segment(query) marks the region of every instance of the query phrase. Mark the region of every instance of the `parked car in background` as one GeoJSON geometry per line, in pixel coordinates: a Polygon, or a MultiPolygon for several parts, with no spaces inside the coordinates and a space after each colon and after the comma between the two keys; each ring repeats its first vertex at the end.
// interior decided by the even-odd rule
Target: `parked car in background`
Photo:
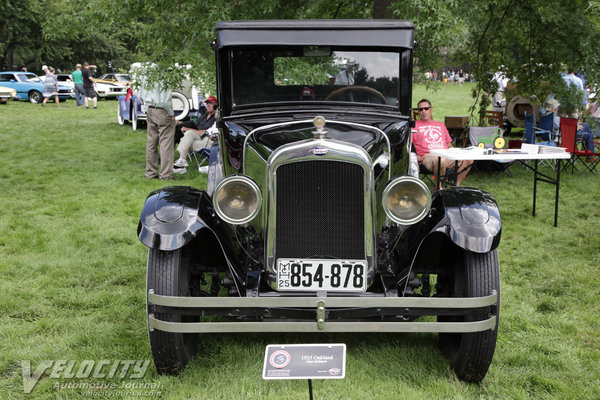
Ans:
{"type": "Polygon", "coordinates": [[[116,83],[127,86],[131,85],[132,79],[129,74],[119,73],[108,73],[103,75],[96,79],[95,78],[96,82],[112,83],[116,83]]]}
{"type": "MultiPolygon", "coordinates": [[[[75,98],[74,88],[74,84],[72,76],[69,74],[62,73],[59,73],[55,74],[59,83],[59,85],[63,85],[70,88],[72,91],[71,98],[75,98]]],[[[45,81],[45,75],[40,76],[41,81],[45,81]]]]}
{"type": "MultiPolygon", "coordinates": [[[[205,109],[203,102],[204,100],[196,86],[187,78],[182,81],[181,89],[172,91],[172,97],[174,114],[177,121],[184,120],[190,117],[200,116],[205,109]]],[[[137,130],[140,121],[146,121],[146,114],[147,108],[143,101],[131,87],[129,95],[117,97],[119,102],[117,115],[118,119],[118,123],[122,125],[130,121],[132,125],[133,130],[137,130]]],[[[139,80],[139,77],[145,67],[142,63],[134,63],[131,67],[132,74],[112,74],[115,75],[124,75],[129,76],[132,80],[137,76],[139,80]]],[[[192,66],[184,66],[187,69],[192,66]]]]}
{"type": "MultiPolygon", "coordinates": [[[[43,91],[44,83],[42,79],[33,73],[20,71],[5,71],[0,73],[0,86],[11,88],[16,90],[16,99],[27,100],[34,104],[41,103],[43,99],[42,95],[43,91]]],[[[73,89],[63,83],[59,83],[59,100],[63,101],[73,96],[73,89]]]]}
{"type": "MultiPolygon", "coordinates": [[[[63,73],[58,73],[54,75],[56,75],[58,82],[67,85],[67,86],[74,87],[73,77],[69,74],[63,73]]],[[[44,76],[40,78],[44,79],[46,77],[44,76]]]]}
{"type": "Polygon", "coordinates": [[[99,98],[109,98],[114,99],[121,95],[127,95],[127,87],[124,85],[116,83],[109,83],[96,80],[95,89],[98,94],[99,98]]]}
{"type": "MultiPolygon", "coordinates": [[[[492,195],[476,188],[452,187],[432,193],[410,169],[414,27],[409,21],[383,20],[283,20],[275,21],[230,21],[217,24],[215,46],[218,96],[218,151],[211,152],[206,189],[171,185],[151,192],[143,206],[137,230],[140,241],[147,246],[147,322],[151,352],[159,374],[178,374],[201,348],[199,342],[218,341],[221,333],[262,332],[389,332],[437,332],[441,348],[459,379],[477,383],[484,378],[492,361],[497,337],[500,299],[498,248],[502,227],[499,208],[492,195]],[[341,61],[353,59],[356,79],[336,84],[330,78],[340,72],[341,61]]],[[[194,364],[235,368],[235,364],[212,360],[194,364]]],[[[393,366],[375,363],[373,373],[387,368],[414,369],[412,365],[393,366]]],[[[365,334],[363,346],[379,346],[376,338],[365,334]]],[[[432,350],[429,344],[420,351],[432,350]]]]}
{"type": "MultiPolygon", "coordinates": [[[[134,94],[128,96],[122,95],[117,97],[118,103],[118,113],[117,118],[119,124],[123,125],[128,122],[131,122],[133,130],[137,130],[142,120],[145,124],[146,118],[147,106],[144,104],[142,99],[134,94]]],[[[178,122],[190,116],[200,115],[203,108],[203,100],[196,90],[192,90],[192,98],[188,98],[185,94],[179,91],[172,91],[172,99],[175,118],[178,122]]]]}
{"type": "Polygon", "coordinates": [[[5,104],[16,96],[16,90],[12,89],[13,88],[4,87],[0,86],[0,102],[1,104],[5,104]]]}

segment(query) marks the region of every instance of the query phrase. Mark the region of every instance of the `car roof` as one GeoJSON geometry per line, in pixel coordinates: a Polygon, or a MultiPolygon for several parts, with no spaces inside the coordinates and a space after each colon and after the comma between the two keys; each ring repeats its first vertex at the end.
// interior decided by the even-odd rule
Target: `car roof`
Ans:
{"type": "Polygon", "coordinates": [[[345,45],[355,47],[380,47],[413,48],[414,40],[414,26],[411,21],[391,20],[256,20],[252,21],[229,21],[217,23],[215,29],[217,36],[216,44],[217,48],[232,46],[271,45],[315,45],[319,46],[336,45],[345,45]]]}

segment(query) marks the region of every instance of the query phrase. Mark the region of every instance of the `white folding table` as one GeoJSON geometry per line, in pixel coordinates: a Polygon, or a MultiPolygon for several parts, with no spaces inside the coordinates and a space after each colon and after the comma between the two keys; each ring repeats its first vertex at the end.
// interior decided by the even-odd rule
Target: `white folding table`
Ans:
{"type": "Polygon", "coordinates": [[[467,160],[518,160],[525,166],[534,171],[533,204],[533,209],[532,214],[535,218],[537,190],[537,182],[540,181],[552,184],[556,186],[555,200],[554,226],[557,227],[558,205],[560,181],[561,160],[566,159],[570,159],[571,155],[567,152],[531,153],[520,150],[507,150],[497,153],[490,149],[472,148],[451,148],[443,149],[431,150],[431,154],[438,157],[438,169],[437,174],[436,189],[441,189],[440,168],[440,158],[454,160],[458,167],[458,161],[467,160]],[[540,160],[557,160],[556,177],[551,177],[542,173],[538,169],[538,164],[540,160]],[[522,162],[525,160],[534,160],[534,167],[522,162]]]}

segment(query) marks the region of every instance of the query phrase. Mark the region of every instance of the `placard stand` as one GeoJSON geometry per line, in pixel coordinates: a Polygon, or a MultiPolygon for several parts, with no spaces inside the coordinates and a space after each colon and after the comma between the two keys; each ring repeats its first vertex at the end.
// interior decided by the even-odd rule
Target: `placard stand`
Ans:
{"type": "Polygon", "coordinates": [[[266,348],[263,369],[263,379],[269,380],[282,379],[308,379],[309,398],[313,400],[312,379],[345,379],[346,344],[337,344],[310,344],[268,345],[266,348]]]}

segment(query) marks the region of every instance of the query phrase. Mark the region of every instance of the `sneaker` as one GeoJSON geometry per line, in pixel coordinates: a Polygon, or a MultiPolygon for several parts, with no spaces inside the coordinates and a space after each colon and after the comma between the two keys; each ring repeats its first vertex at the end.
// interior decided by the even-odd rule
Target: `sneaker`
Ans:
{"type": "Polygon", "coordinates": [[[173,171],[174,174],[183,174],[187,173],[187,169],[185,168],[174,168],[173,171]]]}
{"type": "Polygon", "coordinates": [[[209,167],[207,166],[203,166],[198,168],[199,172],[203,174],[208,174],[209,167]]]}
{"type": "Polygon", "coordinates": [[[176,167],[183,168],[188,167],[188,162],[186,160],[178,158],[174,163],[175,168],[176,167]]]}

